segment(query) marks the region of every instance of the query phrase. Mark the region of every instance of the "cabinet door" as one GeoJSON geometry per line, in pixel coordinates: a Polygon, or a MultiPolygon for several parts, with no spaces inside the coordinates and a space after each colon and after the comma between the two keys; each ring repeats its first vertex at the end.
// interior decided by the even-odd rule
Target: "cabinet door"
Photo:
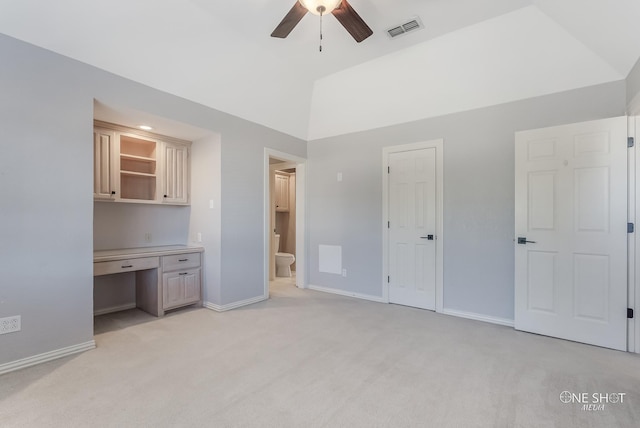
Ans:
{"type": "Polygon", "coordinates": [[[288,176],[277,174],[275,176],[276,200],[276,211],[283,212],[289,212],[289,180],[288,176]]]}
{"type": "Polygon", "coordinates": [[[189,272],[181,278],[183,278],[185,285],[184,303],[187,304],[198,302],[201,298],[200,273],[200,269],[189,272]]]}
{"type": "Polygon", "coordinates": [[[105,200],[111,200],[115,199],[116,193],[116,171],[117,167],[114,163],[116,149],[115,144],[115,132],[96,128],[94,131],[94,199],[105,200]]]}
{"type": "Polygon", "coordinates": [[[163,194],[163,202],[173,204],[189,204],[189,165],[188,160],[189,150],[188,146],[184,145],[165,143],[164,148],[164,165],[163,194]]]}
{"type": "Polygon", "coordinates": [[[186,270],[188,271],[167,273],[163,274],[163,309],[168,309],[188,305],[200,301],[201,292],[200,269],[186,270]]]}
{"type": "Polygon", "coordinates": [[[163,309],[165,309],[181,305],[185,298],[185,284],[183,278],[184,275],[180,275],[178,272],[163,274],[163,309]]]}

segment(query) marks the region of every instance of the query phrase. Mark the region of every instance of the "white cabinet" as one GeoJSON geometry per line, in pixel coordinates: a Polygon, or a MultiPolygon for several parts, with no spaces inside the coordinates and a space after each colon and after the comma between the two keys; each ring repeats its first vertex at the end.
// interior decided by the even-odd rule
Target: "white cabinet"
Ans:
{"type": "Polygon", "coordinates": [[[276,211],[281,212],[289,212],[289,177],[288,175],[276,172],[275,177],[275,193],[276,211]]]}
{"type": "Polygon", "coordinates": [[[163,203],[178,204],[189,204],[189,145],[170,143],[164,143],[163,203]]]}
{"type": "Polygon", "coordinates": [[[162,257],[162,291],[163,301],[162,306],[163,310],[171,309],[196,303],[201,300],[201,257],[200,253],[188,253],[166,256],[162,257]]]}
{"type": "Polygon", "coordinates": [[[179,245],[174,246],[150,247],[95,251],[94,256],[94,277],[116,274],[129,273],[135,274],[136,296],[136,306],[141,309],[156,316],[161,317],[169,310],[202,302],[202,248],[179,245]]]}
{"type": "Polygon", "coordinates": [[[94,131],[94,199],[111,200],[116,199],[116,179],[115,175],[116,171],[115,158],[116,149],[115,132],[110,130],[97,128],[94,131]]]}
{"type": "Polygon", "coordinates": [[[128,202],[185,205],[189,205],[190,171],[189,156],[190,142],[143,132],[110,123],[95,121],[94,134],[94,199],[121,202],[128,202]]]}

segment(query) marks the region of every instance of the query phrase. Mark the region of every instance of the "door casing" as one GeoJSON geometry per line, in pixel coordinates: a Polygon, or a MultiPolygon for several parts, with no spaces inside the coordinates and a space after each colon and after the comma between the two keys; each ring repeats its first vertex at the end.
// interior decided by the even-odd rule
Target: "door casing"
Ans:
{"type": "Polygon", "coordinates": [[[263,233],[264,262],[263,266],[264,280],[264,297],[266,300],[269,296],[270,263],[271,259],[271,236],[272,232],[271,219],[271,203],[270,169],[269,157],[276,158],[285,162],[291,162],[296,169],[296,286],[299,288],[306,288],[307,280],[307,265],[306,256],[307,252],[306,207],[306,159],[290,154],[267,148],[264,149],[264,207],[263,211],[264,219],[263,233]]]}

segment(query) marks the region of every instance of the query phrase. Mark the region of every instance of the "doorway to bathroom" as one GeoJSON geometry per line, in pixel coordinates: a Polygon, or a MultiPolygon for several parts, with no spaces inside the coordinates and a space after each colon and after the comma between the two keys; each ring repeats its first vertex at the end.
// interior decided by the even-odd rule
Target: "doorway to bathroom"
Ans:
{"type": "Polygon", "coordinates": [[[265,227],[264,240],[264,262],[265,282],[264,287],[265,297],[269,296],[270,289],[280,287],[292,287],[305,288],[306,281],[305,262],[305,174],[306,160],[295,156],[265,148],[265,173],[264,180],[265,186],[264,223],[265,227]]]}

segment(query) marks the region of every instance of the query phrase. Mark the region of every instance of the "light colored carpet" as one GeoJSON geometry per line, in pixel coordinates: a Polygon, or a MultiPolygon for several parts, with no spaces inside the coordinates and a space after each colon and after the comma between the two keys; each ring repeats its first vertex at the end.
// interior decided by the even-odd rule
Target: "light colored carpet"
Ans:
{"type": "Polygon", "coordinates": [[[272,286],[271,300],[221,314],[200,308],[177,311],[159,320],[136,310],[96,317],[96,350],[0,376],[0,427],[565,427],[640,427],[640,356],[524,333],[507,328],[394,305],[386,305],[295,288],[284,280],[272,286]],[[625,393],[623,403],[606,404],[604,410],[586,412],[579,403],[561,403],[560,392],[625,393]]]}

